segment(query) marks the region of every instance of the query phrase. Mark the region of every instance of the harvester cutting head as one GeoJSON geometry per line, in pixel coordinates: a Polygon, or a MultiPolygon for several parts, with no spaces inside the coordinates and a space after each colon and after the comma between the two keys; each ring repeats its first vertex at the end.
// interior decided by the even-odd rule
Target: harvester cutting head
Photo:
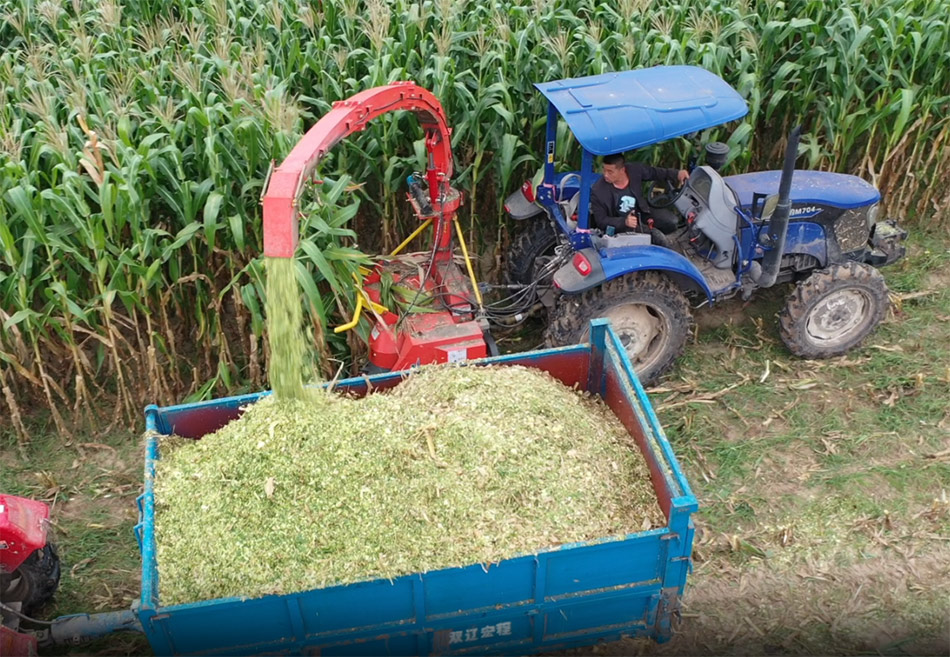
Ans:
{"type": "MultiPolygon", "coordinates": [[[[382,262],[358,285],[356,310],[353,321],[339,329],[353,328],[364,305],[373,309],[375,325],[370,335],[370,371],[400,370],[418,364],[472,359],[487,355],[484,323],[475,320],[478,291],[472,275],[468,280],[454,261],[452,239],[454,221],[463,197],[450,185],[453,168],[449,129],[441,103],[429,92],[410,82],[398,82],[364,91],[338,103],[310,129],[271,176],[263,198],[264,256],[275,258],[293,258],[299,239],[298,200],[315,167],[331,148],[348,135],[363,130],[370,121],[391,111],[406,110],[415,113],[424,129],[428,163],[426,172],[408,177],[408,198],[423,225],[414,235],[430,224],[433,230],[432,250],[423,261],[413,261],[413,273],[407,274],[397,258],[382,262]],[[403,310],[383,306],[383,290],[395,285],[411,292],[403,310]],[[420,301],[432,301],[424,308],[420,301]]],[[[408,240],[389,255],[396,257],[408,240]]]]}

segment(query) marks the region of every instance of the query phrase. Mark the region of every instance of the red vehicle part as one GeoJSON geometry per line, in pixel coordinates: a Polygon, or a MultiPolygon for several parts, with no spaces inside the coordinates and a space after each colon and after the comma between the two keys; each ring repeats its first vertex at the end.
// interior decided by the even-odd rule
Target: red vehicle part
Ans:
{"type": "MultiPolygon", "coordinates": [[[[426,309],[424,318],[414,317],[411,307],[404,322],[393,312],[386,313],[377,322],[370,339],[370,362],[380,370],[403,369],[416,365],[487,356],[487,347],[481,326],[473,319],[472,288],[452,258],[452,222],[461,203],[461,194],[450,185],[453,168],[449,128],[441,105],[434,95],[411,82],[396,82],[368,90],[334,104],[332,110],[311,128],[272,175],[263,199],[264,256],[288,258],[293,256],[299,240],[299,227],[297,203],[305,182],[328,151],[349,134],[363,130],[370,121],[386,113],[401,110],[413,111],[424,130],[428,161],[425,177],[428,184],[428,207],[419,207],[423,199],[417,198],[415,204],[420,219],[432,219],[435,241],[431,263],[423,263],[422,268],[429,274],[423,282],[417,277],[404,282],[416,289],[423,285],[427,294],[434,295],[445,310],[426,309]]],[[[385,265],[381,265],[363,281],[367,294],[378,303],[380,274],[385,265]]]]}
{"type": "Polygon", "coordinates": [[[397,333],[390,325],[383,328],[378,323],[374,330],[370,344],[370,362],[381,369],[390,370],[407,369],[417,364],[455,362],[489,356],[481,327],[474,321],[452,322],[449,312],[428,314],[424,313],[411,315],[405,320],[397,333]]]}
{"type": "MultiPolygon", "coordinates": [[[[473,308],[466,298],[459,295],[458,290],[466,289],[467,281],[456,266],[450,261],[435,263],[433,276],[425,282],[425,294],[438,294],[443,290],[448,290],[442,296],[447,306],[455,311],[434,311],[424,308],[424,312],[409,315],[400,323],[400,316],[393,312],[384,313],[370,335],[369,362],[381,370],[403,370],[419,364],[453,362],[489,356],[481,325],[470,318],[473,308]]],[[[370,299],[377,303],[382,301],[379,289],[381,270],[376,270],[367,276],[363,286],[370,299]]],[[[393,281],[412,289],[420,288],[419,274],[403,276],[397,267],[391,273],[393,281]]]]}
{"type": "MultiPolygon", "coordinates": [[[[296,204],[307,178],[330,149],[348,135],[363,130],[370,121],[389,112],[406,109],[415,113],[426,134],[426,146],[429,156],[429,164],[426,175],[429,185],[430,200],[437,222],[451,221],[460,202],[459,194],[449,195],[449,182],[453,173],[453,163],[450,140],[451,130],[448,126],[442,106],[432,93],[410,82],[404,81],[366,90],[346,100],[334,103],[333,108],[310,129],[271,176],[263,201],[264,256],[292,258],[299,238],[296,204]]],[[[447,248],[451,240],[451,230],[446,226],[436,228],[436,233],[441,235],[447,248]]]]}
{"type": "Polygon", "coordinates": [[[35,657],[38,653],[38,645],[37,638],[30,634],[20,633],[6,627],[0,627],[0,654],[4,657],[35,657]]]}
{"type": "Polygon", "coordinates": [[[47,521],[49,517],[49,507],[44,503],[7,495],[0,495],[0,568],[3,572],[12,573],[35,551],[44,547],[47,541],[47,521]]]}

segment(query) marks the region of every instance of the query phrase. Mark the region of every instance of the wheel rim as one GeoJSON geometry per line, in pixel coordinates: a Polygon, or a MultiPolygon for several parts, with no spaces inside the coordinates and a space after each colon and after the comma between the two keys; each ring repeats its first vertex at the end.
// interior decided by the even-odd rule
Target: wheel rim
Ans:
{"type": "Polygon", "coordinates": [[[808,313],[805,325],[805,330],[810,340],[825,347],[832,347],[849,342],[865,328],[871,315],[872,300],[866,292],[854,288],[839,290],[825,297],[808,313]]]}
{"type": "MultiPolygon", "coordinates": [[[[622,304],[610,308],[602,316],[610,321],[614,331],[625,348],[633,366],[639,372],[644,372],[654,365],[665,351],[670,340],[670,333],[668,325],[661,311],[653,306],[645,304],[622,304]]],[[[586,340],[589,330],[585,330],[582,340],[586,340]]]]}

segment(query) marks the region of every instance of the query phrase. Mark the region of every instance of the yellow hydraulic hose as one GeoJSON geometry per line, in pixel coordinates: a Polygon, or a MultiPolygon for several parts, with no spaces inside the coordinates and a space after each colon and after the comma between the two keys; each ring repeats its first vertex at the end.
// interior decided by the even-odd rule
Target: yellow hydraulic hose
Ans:
{"type": "Polygon", "coordinates": [[[483,304],[482,299],[473,270],[464,238],[463,233],[458,221],[454,220],[456,230],[461,247],[467,269],[473,288],[474,293],[479,307],[480,309],[483,304]]]}

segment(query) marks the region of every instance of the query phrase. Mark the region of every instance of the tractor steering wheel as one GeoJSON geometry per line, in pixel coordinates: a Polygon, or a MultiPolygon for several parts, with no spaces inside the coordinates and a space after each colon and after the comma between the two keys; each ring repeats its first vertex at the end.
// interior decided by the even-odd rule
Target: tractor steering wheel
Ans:
{"type": "Polygon", "coordinates": [[[688,179],[681,187],[665,191],[659,194],[655,194],[656,181],[650,181],[647,191],[647,200],[650,206],[654,208],[669,208],[679,199],[689,186],[688,179]]]}

